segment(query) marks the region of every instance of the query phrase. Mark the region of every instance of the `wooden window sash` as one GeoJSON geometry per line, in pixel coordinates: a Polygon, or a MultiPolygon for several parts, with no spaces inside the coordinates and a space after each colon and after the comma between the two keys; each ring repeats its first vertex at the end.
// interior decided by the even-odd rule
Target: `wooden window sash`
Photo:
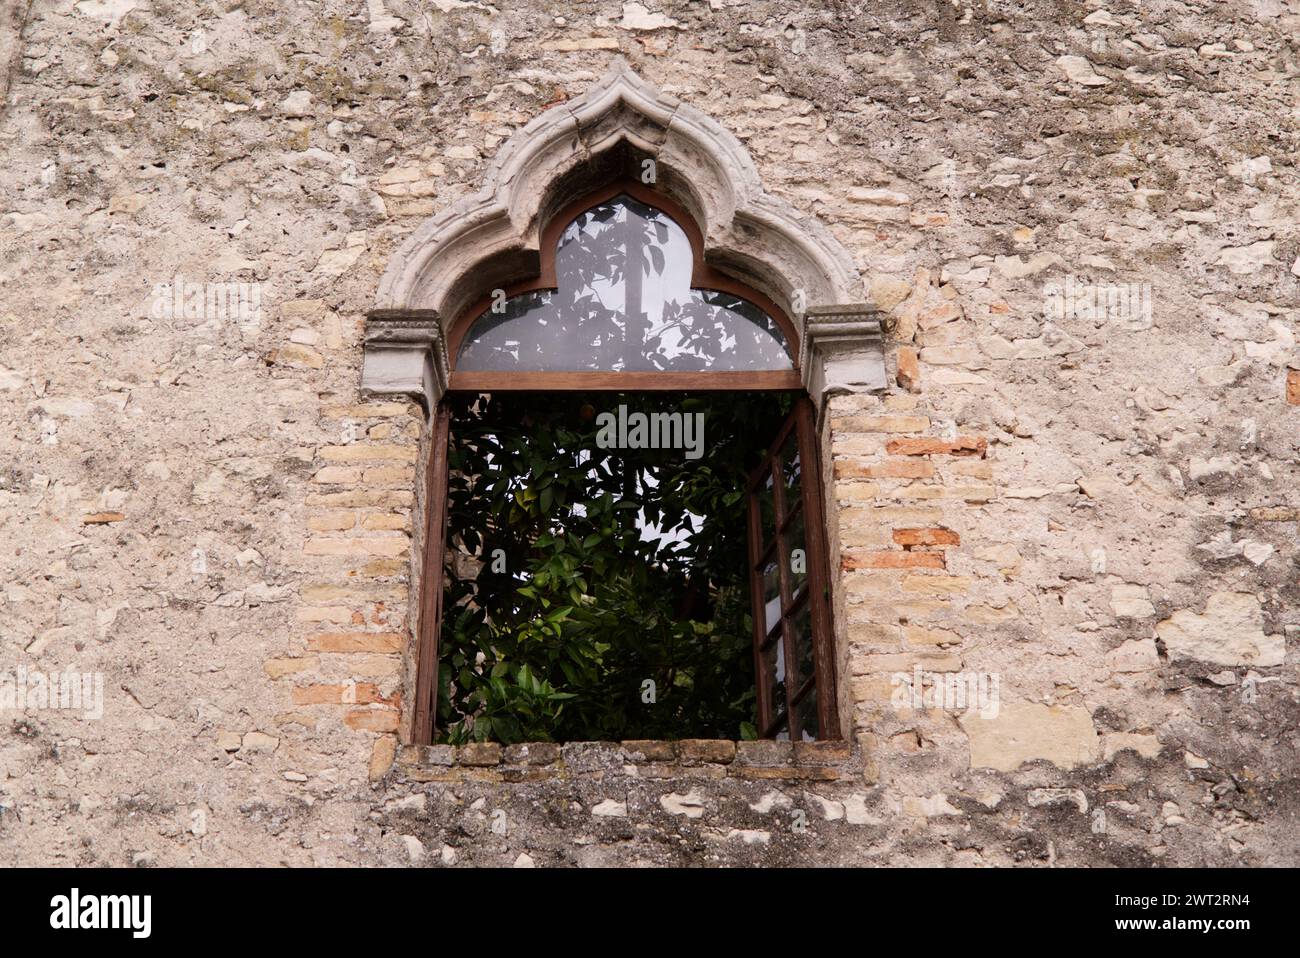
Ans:
{"type": "Polygon", "coordinates": [[[801,488],[805,521],[805,545],[808,563],[806,586],[809,594],[816,685],[818,698],[819,729],[818,738],[830,740],[840,738],[836,690],[835,652],[831,608],[831,579],[824,507],[825,503],[814,408],[810,398],[802,397],[796,405],[801,466],[801,488]]]}
{"type": "Polygon", "coordinates": [[[817,696],[817,729],[808,729],[815,739],[839,739],[835,691],[835,674],[829,598],[829,576],[815,419],[811,402],[802,396],[774,439],[763,462],[751,473],[749,484],[749,548],[755,670],[758,697],[758,727],[763,737],[771,737],[784,724],[792,740],[803,738],[797,708],[814,689],[817,696]],[[807,564],[802,592],[793,594],[785,537],[800,512],[804,520],[803,545],[807,564]],[[772,702],[772,676],[767,672],[765,651],[779,641],[785,660],[785,703],[772,702]],[[795,619],[807,606],[812,647],[812,675],[799,674],[795,619]],[[764,596],[764,567],[775,559],[779,581],[778,624],[768,629],[764,596]],[[781,456],[793,435],[800,466],[796,502],[787,502],[781,456]],[[772,481],[772,540],[766,542],[761,500],[767,479],[772,481]],[[784,705],[784,721],[779,720],[777,708],[784,705]]]}
{"type": "Polygon", "coordinates": [[[415,712],[412,740],[415,745],[432,745],[436,720],[438,688],[438,654],[444,587],[448,490],[450,410],[444,402],[437,407],[433,424],[425,500],[424,563],[422,573],[419,605],[415,697],[415,712]]]}

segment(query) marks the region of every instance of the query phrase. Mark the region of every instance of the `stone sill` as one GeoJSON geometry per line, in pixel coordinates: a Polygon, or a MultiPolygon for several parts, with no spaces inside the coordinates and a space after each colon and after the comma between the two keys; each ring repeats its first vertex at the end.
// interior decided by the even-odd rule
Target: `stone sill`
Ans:
{"type": "Polygon", "coordinates": [[[619,775],[647,779],[761,779],[819,781],[852,780],[863,773],[858,749],[844,741],[801,742],[706,740],[690,739],[673,741],[534,743],[504,746],[494,743],[473,743],[459,748],[449,745],[405,746],[399,754],[397,772],[407,780],[421,782],[530,782],[570,778],[597,779],[619,775]]]}

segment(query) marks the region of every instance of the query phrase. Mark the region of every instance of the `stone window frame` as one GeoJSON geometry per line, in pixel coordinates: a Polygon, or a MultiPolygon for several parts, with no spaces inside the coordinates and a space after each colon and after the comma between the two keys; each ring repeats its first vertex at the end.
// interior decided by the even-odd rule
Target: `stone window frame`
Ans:
{"type": "MultiPolygon", "coordinates": [[[[738,139],[702,112],[656,89],[617,57],[605,75],[580,96],[550,108],[521,128],[501,147],[479,191],[426,220],[391,257],[366,320],[361,385],[363,396],[409,396],[426,410],[421,509],[423,535],[414,544],[412,591],[418,629],[436,604],[423,563],[443,562],[434,537],[442,504],[432,494],[433,459],[445,447],[447,420],[437,412],[450,383],[449,327],[489,289],[509,287],[538,276],[544,228],[565,201],[615,177],[601,162],[631,150],[640,162],[652,162],[655,189],[679,205],[698,226],[709,266],[762,293],[793,319],[798,330],[799,377],[821,423],[829,396],[847,392],[885,392],[884,315],[862,296],[866,286],[849,253],[820,222],[764,191],[754,162],[738,139]]],[[[416,688],[404,711],[404,739],[417,745],[433,722],[426,716],[432,689],[416,688]]],[[[841,730],[851,728],[847,668],[835,668],[841,730]]],[[[835,623],[834,646],[838,666],[846,663],[847,643],[842,623],[835,623]]],[[[409,688],[430,671],[408,657],[409,688]]],[[[831,574],[832,604],[841,596],[841,577],[831,574]]],[[[820,472],[829,475],[830,451],[822,443],[820,472]]],[[[823,502],[826,525],[835,524],[833,502],[823,502]]],[[[824,497],[833,496],[833,483],[822,483],[824,497]]],[[[826,541],[839,541],[828,527],[826,541]]]]}

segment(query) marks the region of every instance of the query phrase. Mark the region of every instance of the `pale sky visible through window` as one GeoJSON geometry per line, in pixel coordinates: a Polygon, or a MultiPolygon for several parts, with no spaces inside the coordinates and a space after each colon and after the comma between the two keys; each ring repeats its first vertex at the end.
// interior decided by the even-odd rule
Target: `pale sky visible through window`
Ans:
{"type": "Polygon", "coordinates": [[[623,195],[583,213],[564,229],[556,255],[557,290],[527,292],[507,300],[499,313],[490,308],[475,322],[456,362],[459,370],[598,371],[692,371],[779,370],[792,368],[784,338],[774,320],[753,304],[728,293],[691,289],[693,253],[685,231],[667,215],[623,195]]]}

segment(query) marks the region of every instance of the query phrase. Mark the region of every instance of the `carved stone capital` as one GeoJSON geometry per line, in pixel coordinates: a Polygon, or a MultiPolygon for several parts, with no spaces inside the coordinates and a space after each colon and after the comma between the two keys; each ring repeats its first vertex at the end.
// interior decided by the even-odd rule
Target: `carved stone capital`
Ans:
{"type": "Polygon", "coordinates": [[[428,309],[376,309],[367,314],[361,389],[366,395],[407,395],[421,400],[427,412],[433,409],[447,388],[449,366],[443,330],[437,311],[428,309]]]}
{"type": "Polygon", "coordinates": [[[847,392],[872,392],[886,389],[888,385],[884,352],[884,315],[873,304],[860,303],[809,308],[802,318],[802,378],[808,391],[820,410],[829,396],[847,392]]]}

